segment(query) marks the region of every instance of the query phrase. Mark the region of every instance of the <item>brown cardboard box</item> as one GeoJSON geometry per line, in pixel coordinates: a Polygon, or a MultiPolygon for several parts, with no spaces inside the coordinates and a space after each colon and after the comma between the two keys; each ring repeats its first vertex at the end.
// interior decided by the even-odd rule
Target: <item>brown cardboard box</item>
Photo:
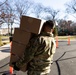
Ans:
{"type": "Polygon", "coordinates": [[[37,34],[39,34],[41,30],[42,26],[45,21],[43,20],[41,20],[39,19],[26,16],[22,16],[20,24],[20,27],[21,29],[26,31],[29,32],[37,34]]]}
{"type": "MultiPolygon", "coordinates": [[[[26,46],[18,43],[17,42],[13,42],[11,53],[10,62],[10,66],[14,67],[13,66],[13,64],[11,63],[18,61],[20,58],[21,60],[21,57],[23,54],[25,50],[26,46]]],[[[25,72],[27,67],[27,64],[24,64],[20,69],[21,71],[25,72]]]]}
{"type": "MultiPolygon", "coordinates": [[[[11,53],[10,62],[10,66],[14,66],[12,64],[12,62],[16,62],[17,60],[21,58],[25,50],[26,46],[28,43],[32,35],[31,33],[24,31],[18,28],[16,28],[14,33],[12,45],[11,49],[11,53]]],[[[25,71],[26,64],[23,66],[22,66],[20,70],[25,71]]]]}
{"type": "Polygon", "coordinates": [[[12,44],[11,53],[10,64],[12,67],[12,62],[16,62],[19,58],[20,59],[23,54],[26,47],[26,46],[17,42],[14,42],[13,40],[12,44]]]}
{"type": "MultiPolygon", "coordinates": [[[[25,16],[22,16],[21,23],[20,24],[20,28],[16,28],[14,33],[12,45],[11,52],[10,62],[10,66],[14,66],[12,64],[12,62],[18,61],[17,60],[22,57],[23,54],[27,44],[28,44],[29,41],[32,36],[32,33],[39,34],[43,25],[44,21],[42,21],[39,19],[34,18],[25,16]]],[[[25,65],[20,68],[22,69],[20,70],[25,71],[26,64],[23,64],[25,65]]]]}
{"type": "Polygon", "coordinates": [[[20,43],[16,42],[13,41],[12,44],[11,53],[15,54],[19,56],[21,56],[23,54],[26,47],[27,46],[20,43]]]}
{"type": "Polygon", "coordinates": [[[15,41],[22,44],[26,45],[29,41],[29,40],[31,37],[31,33],[24,31],[18,28],[15,28],[15,31],[13,37],[13,41],[15,41]]]}

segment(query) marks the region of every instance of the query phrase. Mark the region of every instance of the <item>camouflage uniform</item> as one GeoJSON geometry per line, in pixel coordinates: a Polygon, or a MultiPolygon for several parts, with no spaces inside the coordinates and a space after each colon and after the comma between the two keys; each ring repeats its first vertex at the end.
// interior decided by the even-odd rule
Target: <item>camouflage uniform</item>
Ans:
{"type": "Polygon", "coordinates": [[[19,68],[21,66],[25,63],[28,63],[28,70],[27,74],[30,75],[46,75],[50,72],[50,68],[52,61],[53,55],[55,52],[56,46],[53,36],[52,38],[52,34],[48,33],[41,33],[41,34],[34,38],[32,38],[27,46],[27,47],[23,56],[22,59],[20,59],[16,64],[19,68]]]}

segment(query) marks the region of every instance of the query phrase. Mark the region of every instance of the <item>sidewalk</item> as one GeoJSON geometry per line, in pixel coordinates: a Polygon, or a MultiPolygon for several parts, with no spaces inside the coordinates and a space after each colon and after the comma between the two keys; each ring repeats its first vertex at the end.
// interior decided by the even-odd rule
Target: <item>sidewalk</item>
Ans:
{"type": "Polygon", "coordinates": [[[9,56],[10,56],[10,44],[10,43],[3,46],[0,47],[0,61],[4,59],[9,56]]]}

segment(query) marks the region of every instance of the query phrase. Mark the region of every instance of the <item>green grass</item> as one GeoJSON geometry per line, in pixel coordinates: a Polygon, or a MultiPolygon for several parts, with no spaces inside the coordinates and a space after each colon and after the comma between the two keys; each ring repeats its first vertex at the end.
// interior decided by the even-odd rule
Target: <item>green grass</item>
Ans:
{"type": "MultiPolygon", "coordinates": [[[[69,37],[70,37],[71,40],[76,39],[76,36],[62,36],[58,36],[58,39],[63,40],[67,40],[68,38],[69,37]]],[[[56,37],[55,38],[56,40],[56,37]]]]}
{"type": "Polygon", "coordinates": [[[2,43],[1,40],[1,35],[0,37],[0,47],[2,43]]]}
{"type": "Polygon", "coordinates": [[[0,36],[0,46],[4,45],[8,43],[9,43],[9,36],[0,36]]]}
{"type": "MultiPolygon", "coordinates": [[[[0,46],[4,45],[8,43],[9,43],[9,36],[0,36],[0,46]],[[6,40],[3,40],[4,39],[6,40]]],[[[68,38],[68,36],[58,36],[58,39],[61,40],[67,40],[68,38]]],[[[71,40],[74,39],[76,39],[76,36],[69,36],[71,40]]],[[[55,38],[56,40],[56,37],[55,38]]]]}
{"type": "Polygon", "coordinates": [[[8,40],[9,36],[1,36],[1,38],[7,38],[8,40]]]}

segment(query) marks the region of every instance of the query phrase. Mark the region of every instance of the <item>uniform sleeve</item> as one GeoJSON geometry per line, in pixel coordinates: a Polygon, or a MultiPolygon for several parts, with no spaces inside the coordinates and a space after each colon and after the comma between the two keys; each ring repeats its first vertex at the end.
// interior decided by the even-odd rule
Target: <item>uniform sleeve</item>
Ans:
{"type": "Polygon", "coordinates": [[[53,55],[56,51],[56,44],[54,39],[52,39],[52,44],[53,42],[52,49],[52,53],[53,55]]]}
{"type": "Polygon", "coordinates": [[[16,66],[20,68],[22,65],[26,64],[34,58],[34,55],[37,50],[38,46],[38,39],[34,40],[36,39],[31,39],[33,40],[30,40],[26,48],[22,57],[21,56],[21,60],[20,58],[16,63],[16,66]]]}

